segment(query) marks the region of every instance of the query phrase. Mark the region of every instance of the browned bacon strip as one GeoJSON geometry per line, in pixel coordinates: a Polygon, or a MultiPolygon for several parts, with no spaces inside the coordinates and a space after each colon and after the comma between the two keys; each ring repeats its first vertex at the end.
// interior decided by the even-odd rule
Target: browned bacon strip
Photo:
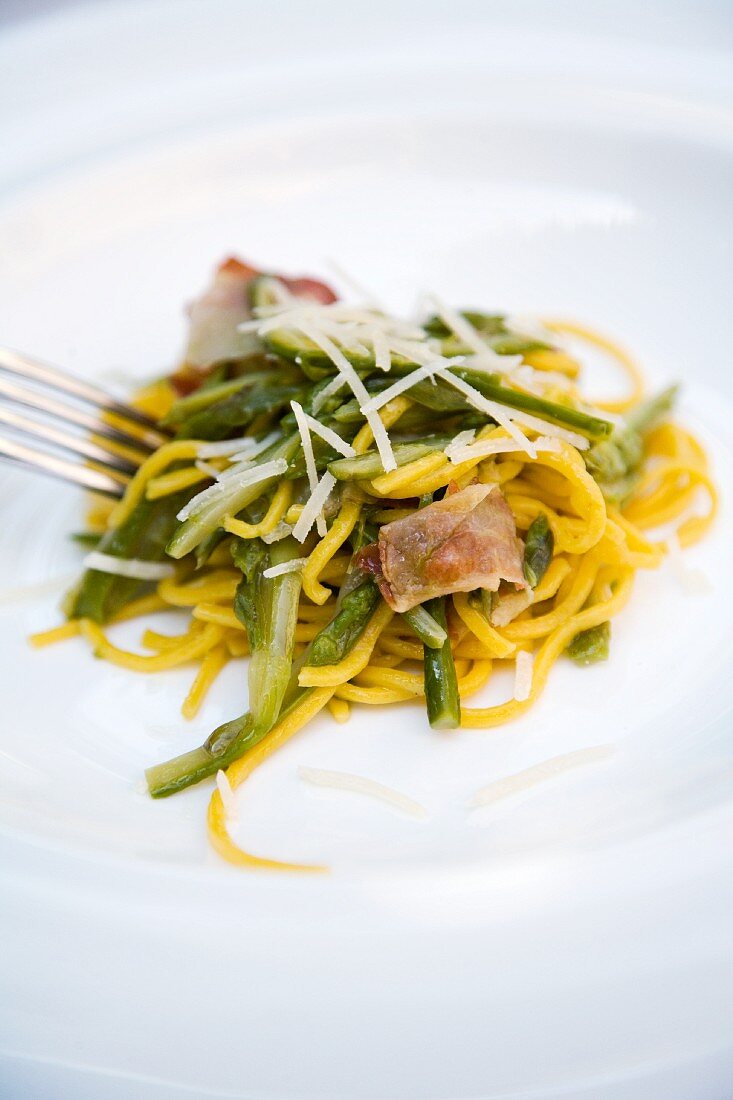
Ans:
{"type": "Polygon", "coordinates": [[[436,596],[482,588],[496,592],[502,579],[525,588],[522,564],[523,544],[517,536],[513,515],[499,489],[488,485],[475,484],[451,494],[403,519],[387,524],[380,529],[378,546],[383,582],[380,586],[387,602],[395,611],[402,612],[436,596]]]}
{"type": "MultiPolygon", "coordinates": [[[[224,360],[243,358],[257,351],[260,346],[256,335],[250,332],[238,332],[238,325],[251,318],[248,290],[250,282],[261,273],[255,268],[231,256],[219,266],[209,287],[189,308],[190,327],[185,359],[186,365],[200,371],[224,360]]],[[[336,296],[326,284],[312,278],[276,276],[295,297],[327,304],[336,300],[336,296]]]]}

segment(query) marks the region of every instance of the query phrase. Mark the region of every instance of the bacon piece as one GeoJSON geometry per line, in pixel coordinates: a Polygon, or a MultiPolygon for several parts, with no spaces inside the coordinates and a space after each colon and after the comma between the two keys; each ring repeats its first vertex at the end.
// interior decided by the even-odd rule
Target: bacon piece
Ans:
{"type": "Polygon", "coordinates": [[[188,346],[185,355],[185,361],[188,366],[201,370],[223,360],[241,358],[250,355],[258,349],[258,340],[254,333],[240,333],[237,326],[251,317],[247,290],[250,283],[259,273],[255,269],[234,258],[229,258],[219,266],[212,282],[204,294],[193,302],[188,310],[190,322],[188,346]]]}
{"type": "MultiPolygon", "coordinates": [[[[212,282],[204,294],[193,302],[189,308],[190,329],[184,363],[198,372],[224,360],[244,358],[260,350],[259,338],[252,332],[238,332],[238,325],[251,318],[248,290],[250,283],[262,272],[231,256],[219,266],[212,282]]],[[[327,304],[336,300],[336,296],[326,284],[311,278],[292,278],[276,275],[294,296],[327,304]]],[[[183,383],[189,391],[194,388],[186,378],[183,383]]]]}
{"type": "Polygon", "coordinates": [[[328,285],[318,280],[306,277],[290,278],[277,274],[277,277],[295,297],[314,301],[321,304],[331,304],[337,300],[337,295],[328,285]]]}
{"type": "Polygon", "coordinates": [[[387,602],[396,612],[403,612],[430,598],[455,592],[468,592],[480,587],[496,592],[502,579],[511,582],[519,588],[526,587],[522,565],[523,544],[517,536],[514,518],[502,494],[495,486],[475,484],[451,494],[403,519],[387,524],[380,529],[378,546],[384,583],[383,593],[387,602]]]}

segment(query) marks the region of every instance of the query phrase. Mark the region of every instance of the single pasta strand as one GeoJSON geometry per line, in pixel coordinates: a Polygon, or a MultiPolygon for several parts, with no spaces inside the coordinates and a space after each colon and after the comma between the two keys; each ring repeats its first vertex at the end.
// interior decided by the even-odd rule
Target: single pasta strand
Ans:
{"type": "Polygon", "coordinates": [[[159,499],[207,479],[209,475],[195,466],[191,466],[152,478],[147,483],[145,491],[146,498],[150,500],[159,499]]]}
{"type": "Polygon", "coordinates": [[[211,686],[227,662],[228,658],[227,649],[222,643],[210,649],[205,655],[194,680],[181,708],[182,715],[188,719],[192,719],[198,712],[211,686]]]}
{"type": "Polygon", "coordinates": [[[203,602],[233,602],[239,579],[233,570],[218,570],[206,576],[198,577],[191,581],[180,583],[174,578],[167,578],[160,582],[157,590],[159,595],[168,603],[178,607],[191,607],[203,602]]]}
{"type": "Polygon", "coordinates": [[[580,372],[580,364],[567,353],[548,349],[537,349],[523,354],[524,363],[532,367],[536,370],[560,373],[571,379],[577,378],[580,372]]]}
{"type": "Polygon", "coordinates": [[[396,470],[377,477],[369,484],[375,495],[384,496],[394,496],[399,499],[401,492],[410,487],[417,480],[434,471],[445,464],[445,459],[442,452],[436,452],[400,467],[396,470]]]}
{"type": "Polygon", "coordinates": [[[160,652],[174,650],[201,630],[195,620],[191,620],[188,629],[185,633],[177,635],[167,635],[156,632],[152,630],[146,630],[142,635],[141,644],[145,647],[160,652]]]}
{"type": "Polygon", "coordinates": [[[286,480],[280,482],[274,493],[266,514],[260,522],[255,524],[250,524],[231,516],[226,516],[223,521],[223,527],[228,532],[244,539],[250,539],[269,534],[273,531],[283,519],[291,503],[293,491],[293,481],[286,480]]]}
{"type": "Polygon", "coordinates": [[[337,698],[334,696],[328,701],[328,708],[333,718],[341,725],[349,721],[351,709],[349,703],[342,699],[337,698]]]}
{"type": "Polygon", "coordinates": [[[47,630],[31,634],[28,639],[31,646],[35,648],[42,648],[73,637],[78,636],[81,632],[81,620],[76,619],[47,630]]]}
{"type": "Polygon", "coordinates": [[[489,623],[483,615],[470,605],[468,593],[454,593],[452,599],[456,611],[468,630],[477,638],[484,648],[491,656],[499,658],[506,658],[512,655],[516,650],[516,644],[503,636],[489,623]]]}
{"type": "Polygon", "coordinates": [[[205,622],[215,623],[227,628],[243,632],[245,628],[239,620],[231,606],[226,606],[207,602],[203,602],[192,607],[192,614],[194,619],[205,622]]]}
{"type": "Polygon", "coordinates": [[[571,572],[572,568],[566,557],[554,557],[550,563],[544,576],[534,591],[534,600],[535,604],[551,598],[556,595],[561,584],[571,572]]]}
{"type": "Polygon", "coordinates": [[[610,339],[583,325],[562,320],[551,320],[543,322],[550,331],[566,334],[580,339],[598,348],[613,357],[623,368],[631,383],[631,392],[624,398],[591,402],[598,408],[610,412],[624,412],[643,398],[644,390],[643,376],[638,365],[631,355],[610,339]]]}
{"type": "MultiPolygon", "coordinates": [[[[389,402],[378,412],[378,416],[385,428],[390,428],[396,423],[412,404],[410,400],[404,397],[399,396],[389,402]]],[[[366,423],[357,434],[353,441],[352,446],[357,456],[369,450],[374,440],[374,433],[370,424],[366,423]]]]}
{"type": "Polygon", "coordinates": [[[484,687],[490,678],[493,667],[493,663],[491,659],[478,659],[473,662],[473,667],[461,677],[458,680],[458,689],[461,700],[468,697],[484,687]]]}
{"type": "Polygon", "coordinates": [[[118,623],[130,620],[144,615],[161,611],[168,611],[173,610],[172,606],[156,592],[132,601],[112,616],[109,623],[118,623]]]}
{"type": "MultiPolygon", "coordinates": [[[[232,790],[236,790],[256,768],[285,743],[327,705],[333,694],[333,688],[320,688],[308,693],[304,699],[281,721],[277,724],[265,738],[249,752],[229,766],[226,772],[232,790]]],[[[322,872],[328,869],[322,866],[283,862],[253,855],[238,847],[230,838],[226,826],[226,814],[219,790],[215,789],[210,800],[207,817],[209,838],[214,849],[228,862],[238,866],[259,869],[306,872],[322,872]]]]}
{"type": "Polygon", "coordinates": [[[405,659],[422,661],[423,657],[423,646],[421,642],[408,640],[396,637],[390,637],[389,633],[386,629],[380,637],[378,645],[380,649],[387,653],[403,657],[405,659]]]}
{"type": "Polygon", "coordinates": [[[409,701],[415,701],[417,697],[414,693],[404,690],[374,686],[366,686],[353,683],[347,683],[340,685],[335,691],[336,698],[353,703],[360,703],[370,705],[385,705],[409,701]]]}
{"type": "Polygon", "coordinates": [[[331,594],[330,590],[319,583],[319,577],[326,566],[350,535],[360,515],[361,503],[351,500],[345,500],[338,515],[327,534],[320,541],[309,557],[303,570],[302,581],[303,591],[312,602],[318,605],[324,604],[331,594]]]}

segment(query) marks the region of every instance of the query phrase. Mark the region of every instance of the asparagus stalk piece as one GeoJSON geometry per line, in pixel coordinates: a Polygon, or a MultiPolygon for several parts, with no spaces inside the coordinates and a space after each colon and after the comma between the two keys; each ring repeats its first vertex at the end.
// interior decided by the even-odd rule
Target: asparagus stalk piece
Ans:
{"type": "Polygon", "coordinates": [[[269,551],[260,540],[235,540],[232,551],[234,560],[244,573],[236,593],[234,606],[236,614],[247,630],[251,652],[249,668],[249,702],[255,732],[270,729],[276,720],[290,679],[301,584],[300,572],[285,573],[273,578],[263,577],[263,570],[268,566],[281,564],[299,556],[300,548],[294,539],[288,538],[274,544],[269,551]]]}
{"type": "Polygon", "coordinates": [[[567,655],[579,665],[586,666],[608,659],[609,654],[611,627],[611,623],[607,621],[579,633],[573,638],[566,648],[567,655]]]}
{"type": "Polygon", "coordinates": [[[402,616],[419,639],[430,649],[437,650],[441,649],[446,642],[448,635],[444,628],[427,609],[425,605],[421,605],[401,614],[402,616]]]}
{"type": "Polygon", "coordinates": [[[449,639],[447,633],[447,625],[444,596],[428,601],[426,608],[429,613],[446,633],[446,639],[439,650],[424,645],[424,678],[427,713],[431,727],[435,729],[452,729],[460,726],[460,704],[455,667],[449,639]]]}
{"type": "Polygon", "coordinates": [[[552,558],[554,546],[554,537],[546,515],[542,513],[535,518],[529,528],[526,536],[523,566],[524,575],[531,588],[536,588],[544,575],[552,558]]]}

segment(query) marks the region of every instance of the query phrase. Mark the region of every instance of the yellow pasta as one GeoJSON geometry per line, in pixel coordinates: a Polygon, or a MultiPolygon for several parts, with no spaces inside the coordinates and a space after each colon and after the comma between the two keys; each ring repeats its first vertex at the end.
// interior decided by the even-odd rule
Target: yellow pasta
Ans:
{"type": "MultiPolygon", "coordinates": [[[[586,405],[578,385],[579,363],[561,348],[537,348],[501,373],[501,391],[486,377],[486,360],[473,358],[461,323],[430,326],[417,354],[415,327],[379,330],[380,315],[373,310],[363,323],[349,316],[345,338],[333,353],[339,303],[329,308],[323,338],[302,334],[312,361],[267,347],[265,401],[237,407],[236,429],[228,413],[216,423],[198,420],[190,429],[218,442],[208,451],[213,467],[197,463],[202,442],[176,438],[145,458],[134,446],[127,453],[140,466],[116,506],[94,497],[88,520],[95,532],[109,531],[94,569],[101,594],[89,610],[70,599],[70,621],[29,638],[36,648],[81,635],[97,658],[145,674],[192,665],[193,680],[180,708],[185,718],[193,718],[228,661],[252,654],[249,713],[216,731],[203,748],[191,752],[199,780],[223,761],[232,790],[322,710],[343,725],[354,707],[422,703],[437,728],[462,727],[493,728],[526,713],[542,694],[555,661],[572,645],[570,655],[585,661],[586,630],[605,656],[609,622],[629,600],[637,571],[660,568],[670,551],[699,541],[714,521],[720,502],[705,450],[696,436],[668,418],[668,395],[653,405],[661,423],[629,419],[602,416],[634,410],[645,389],[636,360],[611,340],[575,323],[550,320],[546,328],[592,345],[621,366],[628,384],[625,397],[586,405]],[[485,494],[489,516],[471,511],[471,524],[455,519],[461,508],[435,508],[403,535],[416,509],[478,482],[501,491],[485,494]],[[112,561],[120,527],[159,500],[165,523],[153,551],[133,522],[125,569],[112,561]],[[105,626],[163,611],[179,611],[167,633],[154,620],[141,631],[142,653],[116,645],[105,626]],[[196,485],[232,468],[241,431],[258,447],[245,476],[197,498],[196,485]],[[491,706],[464,705],[490,682],[497,661],[516,672],[515,697],[491,706]],[[298,437],[286,396],[267,396],[267,385],[292,383],[314,433],[311,440],[298,437]],[[401,603],[385,525],[391,527],[398,561],[412,563],[415,574],[401,603]],[[174,502],[164,498],[180,492],[191,501],[182,546],[173,523],[174,502]],[[126,578],[125,599],[106,604],[104,566],[126,578]],[[531,442],[543,436],[535,454],[483,394],[501,402],[531,442]],[[457,338],[464,348],[458,374],[446,375],[446,359],[457,338]],[[462,450],[465,442],[500,441],[501,454],[462,450]],[[455,592],[475,575],[496,592],[455,592]],[[157,568],[165,546],[182,557],[173,567],[157,568]],[[467,427],[456,463],[445,445],[467,427]],[[419,363],[421,388],[411,389],[407,373],[419,363]],[[259,474],[254,467],[279,454],[278,464],[259,474]],[[529,407],[538,413],[532,429],[520,413],[529,407]],[[185,541],[198,523],[198,543],[185,541]],[[432,451],[409,447],[426,439],[432,451]],[[312,482],[312,461],[317,464],[318,488],[312,482]],[[324,378],[311,389],[311,372],[324,378]],[[502,568],[501,553],[515,564],[502,568]]],[[[249,854],[228,834],[224,783],[212,793],[207,820],[212,845],[228,862],[247,868],[306,871],[325,869],[249,854]]],[[[157,417],[167,415],[177,397],[170,380],[160,380],[138,394],[138,407],[157,417]]],[[[227,365],[219,364],[210,380],[232,393],[227,365]]],[[[195,406],[208,415],[207,396],[178,406],[170,420],[195,406]]],[[[298,342],[300,313],[287,340],[298,342]]],[[[183,380],[196,382],[196,371],[188,367],[183,380]]],[[[254,313],[273,317],[280,306],[254,313]]],[[[268,319],[260,337],[275,331],[268,319]]],[[[474,337],[493,339],[480,326],[474,337]]]]}
{"type": "Polygon", "coordinates": [[[195,717],[199,710],[209,689],[228,660],[226,645],[220,644],[212,647],[204,656],[198,672],[181,708],[183,716],[188,719],[195,717]]]}
{"type": "Polygon", "coordinates": [[[201,444],[193,440],[182,440],[165,444],[156,451],[144,462],[128,485],[123,499],[112,511],[109,518],[110,526],[119,527],[130,515],[145,493],[148,482],[159,474],[175,461],[195,459],[201,444]]]}
{"type": "Polygon", "coordinates": [[[330,529],[309,557],[303,572],[302,584],[305,595],[317,605],[327,602],[331,591],[319,583],[319,577],[325,567],[340,547],[344,544],[351,533],[360,515],[361,505],[360,501],[346,499],[343,504],[338,516],[334,521],[330,529]]]}
{"type": "Polygon", "coordinates": [[[275,492],[265,515],[259,523],[250,524],[230,516],[224,518],[223,527],[229,533],[245,539],[261,537],[271,533],[284,517],[292,501],[293,486],[292,482],[287,480],[280,483],[275,492]]]}
{"type": "Polygon", "coordinates": [[[624,412],[640,400],[644,391],[643,378],[640,368],[632,356],[613,341],[589,328],[573,322],[552,320],[544,322],[551,331],[568,334],[575,337],[600,349],[616,360],[623,368],[631,383],[631,392],[625,398],[593,402],[597,407],[610,412],[624,412]]]}
{"type": "MultiPolygon", "coordinates": [[[[273,729],[255,748],[235,762],[227,770],[227,778],[234,791],[252,772],[326,706],[333,694],[333,688],[320,688],[312,691],[284,718],[273,729]]],[[[236,865],[259,869],[316,872],[326,870],[320,866],[288,863],[249,854],[237,846],[231,839],[227,830],[226,814],[219,790],[215,790],[209,803],[208,818],[209,835],[213,846],[227,861],[236,865]]]]}
{"type": "Polygon", "coordinates": [[[385,604],[381,604],[370,620],[348,657],[338,664],[317,667],[309,666],[302,668],[299,674],[298,681],[301,686],[316,687],[336,687],[352,679],[366,666],[379,636],[393,616],[392,610],[385,604]]]}
{"type": "Polygon", "coordinates": [[[81,620],[81,632],[91,645],[95,655],[121,667],[143,672],[152,673],[174,668],[201,657],[217,644],[222,636],[221,628],[213,624],[206,624],[202,629],[186,639],[179,646],[151,656],[139,654],[121,649],[110,642],[101,628],[89,620],[81,620]]]}

